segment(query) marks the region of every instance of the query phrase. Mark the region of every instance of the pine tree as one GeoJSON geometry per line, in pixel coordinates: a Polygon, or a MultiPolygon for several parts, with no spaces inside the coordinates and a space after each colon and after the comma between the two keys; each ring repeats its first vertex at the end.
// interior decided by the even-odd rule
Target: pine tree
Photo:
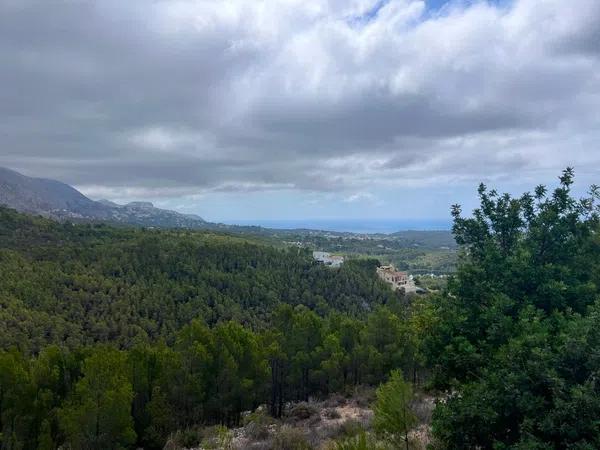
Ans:
{"type": "Polygon", "coordinates": [[[404,441],[407,450],[409,450],[409,445],[408,434],[410,430],[416,423],[417,419],[410,407],[413,394],[410,384],[404,381],[402,374],[398,369],[391,372],[389,381],[378,388],[376,392],[377,397],[374,408],[374,426],[377,432],[381,433],[389,437],[396,443],[404,441]]]}

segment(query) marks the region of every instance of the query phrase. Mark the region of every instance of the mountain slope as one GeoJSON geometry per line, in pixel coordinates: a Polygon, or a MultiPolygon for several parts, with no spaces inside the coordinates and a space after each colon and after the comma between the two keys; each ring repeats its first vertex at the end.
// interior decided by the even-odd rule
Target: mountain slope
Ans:
{"type": "Polygon", "coordinates": [[[0,205],[4,205],[22,212],[32,213],[55,219],[97,220],[146,226],[181,228],[201,228],[206,226],[206,222],[198,216],[182,214],[177,212],[155,208],[151,203],[143,202],[135,202],[125,205],[118,205],[112,202],[91,200],[69,185],[53,180],[28,177],[14,171],[4,168],[0,168],[0,205]]]}
{"type": "Polygon", "coordinates": [[[27,177],[16,172],[5,168],[0,168],[0,203],[21,211],[36,213],[47,213],[65,210],[78,211],[93,208],[96,202],[89,199],[75,189],[66,184],[51,180],[27,177]]]}

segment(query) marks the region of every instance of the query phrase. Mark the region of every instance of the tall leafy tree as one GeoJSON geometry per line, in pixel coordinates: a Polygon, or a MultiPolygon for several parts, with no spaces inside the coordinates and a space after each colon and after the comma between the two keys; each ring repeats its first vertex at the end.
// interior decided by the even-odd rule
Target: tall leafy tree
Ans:
{"type": "Polygon", "coordinates": [[[453,386],[453,392],[445,403],[438,405],[434,415],[434,432],[442,446],[453,449],[484,448],[596,448],[600,443],[597,421],[599,407],[596,382],[598,366],[595,358],[587,359],[583,355],[586,348],[590,352],[597,341],[598,315],[600,251],[599,244],[598,189],[593,186],[588,197],[579,200],[572,195],[573,171],[567,168],[560,178],[560,185],[550,193],[543,185],[517,198],[479,186],[480,205],[470,217],[463,217],[458,206],[453,207],[455,236],[465,252],[456,277],[450,284],[448,295],[432,299],[437,317],[425,341],[427,354],[435,372],[434,382],[441,387],[453,386]]]}

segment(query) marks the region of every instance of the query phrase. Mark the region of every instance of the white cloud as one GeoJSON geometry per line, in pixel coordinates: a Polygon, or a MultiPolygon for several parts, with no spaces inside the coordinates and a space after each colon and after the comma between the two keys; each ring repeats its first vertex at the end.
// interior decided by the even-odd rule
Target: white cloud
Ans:
{"type": "Polygon", "coordinates": [[[203,155],[203,149],[214,147],[214,139],[200,132],[192,132],[184,130],[164,128],[159,126],[157,127],[149,127],[134,131],[127,136],[127,141],[135,146],[143,149],[167,152],[172,152],[179,153],[183,150],[194,155],[199,156],[203,155]]]}
{"type": "Polygon", "coordinates": [[[296,190],[320,192],[342,191],[346,201],[378,188],[436,186],[515,176],[547,177],[569,164],[586,170],[600,164],[600,153],[594,151],[600,140],[600,3],[596,0],[515,0],[511,3],[453,1],[439,12],[428,11],[423,0],[391,0],[375,13],[376,0],[273,0],[266,2],[195,0],[127,2],[108,0],[100,3],[70,2],[49,5],[33,1],[0,5],[0,83],[8,88],[0,106],[0,129],[6,150],[0,156],[0,164],[27,169],[28,173],[56,177],[114,197],[119,190],[146,197],[163,197],[215,191],[296,190]]]}
{"type": "Polygon", "coordinates": [[[342,200],[347,203],[368,203],[372,204],[379,205],[383,204],[383,202],[370,192],[359,192],[349,195],[342,200]]]}

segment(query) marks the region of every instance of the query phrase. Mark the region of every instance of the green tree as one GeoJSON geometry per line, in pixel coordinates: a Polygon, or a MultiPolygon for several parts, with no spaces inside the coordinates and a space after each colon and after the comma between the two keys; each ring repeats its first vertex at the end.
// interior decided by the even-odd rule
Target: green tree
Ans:
{"type": "Polygon", "coordinates": [[[130,412],[133,398],[132,386],[129,380],[128,367],[125,354],[110,348],[98,348],[84,361],[83,376],[77,383],[73,394],[60,413],[60,423],[70,445],[74,448],[89,450],[97,450],[126,448],[135,442],[136,437],[133,427],[133,419],[130,412]]]}
{"type": "Polygon", "coordinates": [[[413,393],[410,384],[404,381],[401,371],[395,370],[390,373],[390,379],[379,387],[376,392],[376,401],[374,407],[374,426],[376,431],[383,434],[391,439],[396,445],[400,446],[400,442],[404,441],[405,446],[407,450],[409,449],[409,441],[408,434],[410,430],[417,423],[417,419],[411,409],[411,402],[413,398],[413,393]]]}
{"type": "Polygon", "coordinates": [[[599,190],[593,186],[588,198],[578,199],[572,196],[573,171],[567,168],[560,178],[560,185],[550,193],[544,186],[538,186],[533,194],[526,193],[518,198],[479,186],[480,205],[470,217],[463,217],[459,206],[453,208],[455,235],[464,252],[456,277],[450,281],[447,295],[432,297],[432,303],[436,317],[424,342],[425,353],[433,367],[437,386],[454,388],[447,401],[438,405],[434,413],[433,431],[441,447],[452,449],[488,448],[598,448],[600,440],[596,419],[600,413],[600,398],[596,378],[600,365],[597,358],[589,356],[600,343],[598,314],[600,251],[598,206],[599,190]]]}
{"type": "Polygon", "coordinates": [[[170,433],[176,430],[177,423],[173,415],[173,407],[169,402],[166,394],[162,391],[160,387],[156,386],[152,390],[151,398],[146,407],[147,413],[149,417],[148,424],[143,435],[147,447],[159,449],[163,448],[166,441],[170,433]]]}
{"type": "Polygon", "coordinates": [[[38,440],[37,450],[54,450],[56,447],[52,437],[52,433],[50,423],[48,420],[44,420],[42,423],[38,440]]]}
{"type": "Polygon", "coordinates": [[[1,448],[7,450],[20,449],[26,446],[33,446],[36,441],[36,433],[34,417],[32,413],[34,389],[32,384],[27,362],[17,351],[10,352],[0,352],[0,438],[1,448]]]}

